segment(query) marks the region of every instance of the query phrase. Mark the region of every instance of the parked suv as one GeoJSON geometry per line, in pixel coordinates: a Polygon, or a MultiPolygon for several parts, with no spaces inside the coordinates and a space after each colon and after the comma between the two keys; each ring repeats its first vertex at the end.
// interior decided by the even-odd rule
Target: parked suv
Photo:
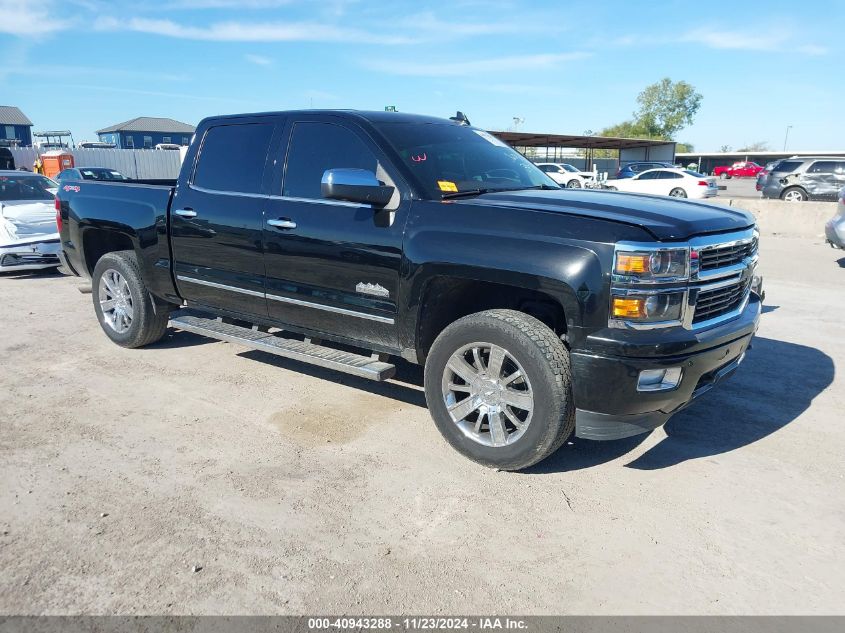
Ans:
{"type": "Polygon", "coordinates": [[[845,183],[845,157],[796,157],[783,160],[773,166],[772,170],[762,184],[761,190],[764,198],[777,198],[792,202],[811,200],[836,200],[838,193],[845,183]]]}
{"type": "Polygon", "coordinates": [[[674,164],[666,162],[658,162],[653,161],[649,162],[632,162],[625,165],[620,168],[615,179],[631,178],[642,172],[653,169],[664,168],[674,168],[674,164]]]}

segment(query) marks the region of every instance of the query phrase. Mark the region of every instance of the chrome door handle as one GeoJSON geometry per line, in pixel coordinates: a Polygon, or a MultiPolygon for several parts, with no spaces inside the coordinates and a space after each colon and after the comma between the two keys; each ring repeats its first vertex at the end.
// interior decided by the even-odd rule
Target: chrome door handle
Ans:
{"type": "Polygon", "coordinates": [[[267,221],[268,225],[276,228],[285,229],[294,229],[298,226],[295,222],[289,219],[272,219],[267,221]]]}
{"type": "Polygon", "coordinates": [[[193,218],[197,216],[197,212],[192,209],[188,208],[178,209],[174,211],[175,214],[181,217],[189,218],[193,218]]]}

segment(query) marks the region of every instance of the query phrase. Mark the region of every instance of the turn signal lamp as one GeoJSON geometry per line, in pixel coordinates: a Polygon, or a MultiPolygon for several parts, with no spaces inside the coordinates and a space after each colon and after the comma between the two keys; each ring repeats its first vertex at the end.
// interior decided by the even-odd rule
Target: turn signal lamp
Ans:
{"type": "Polygon", "coordinates": [[[613,297],[612,312],[613,318],[622,319],[638,319],[646,317],[645,307],[646,299],[641,298],[613,297]]]}
{"type": "Polygon", "coordinates": [[[658,281],[670,279],[682,279],[687,277],[688,271],[689,248],[667,248],[658,250],[630,251],[617,250],[615,258],[614,274],[630,277],[635,277],[641,281],[658,281]]]}
{"type": "Polygon", "coordinates": [[[640,275],[649,271],[649,264],[650,254],[642,253],[623,253],[621,252],[617,254],[615,271],[619,274],[633,274],[640,275]]]}

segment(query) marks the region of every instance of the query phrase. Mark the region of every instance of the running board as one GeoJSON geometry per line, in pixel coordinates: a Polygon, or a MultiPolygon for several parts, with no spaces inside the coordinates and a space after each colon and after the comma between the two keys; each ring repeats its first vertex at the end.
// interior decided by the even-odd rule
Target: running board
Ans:
{"type": "Polygon", "coordinates": [[[372,357],[347,352],[300,340],[284,338],[262,331],[225,323],[221,320],[190,315],[178,315],[170,319],[169,323],[171,327],[288,358],[378,381],[383,381],[395,376],[395,366],[372,357]]]}

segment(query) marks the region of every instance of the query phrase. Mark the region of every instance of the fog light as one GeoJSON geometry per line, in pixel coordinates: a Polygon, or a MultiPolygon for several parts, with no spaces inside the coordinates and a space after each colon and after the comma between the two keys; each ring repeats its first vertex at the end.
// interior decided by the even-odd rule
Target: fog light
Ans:
{"type": "Polygon", "coordinates": [[[639,373],[637,391],[658,391],[674,389],[679,385],[682,375],[682,367],[672,367],[674,368],[643,370],[639,373]]]}

